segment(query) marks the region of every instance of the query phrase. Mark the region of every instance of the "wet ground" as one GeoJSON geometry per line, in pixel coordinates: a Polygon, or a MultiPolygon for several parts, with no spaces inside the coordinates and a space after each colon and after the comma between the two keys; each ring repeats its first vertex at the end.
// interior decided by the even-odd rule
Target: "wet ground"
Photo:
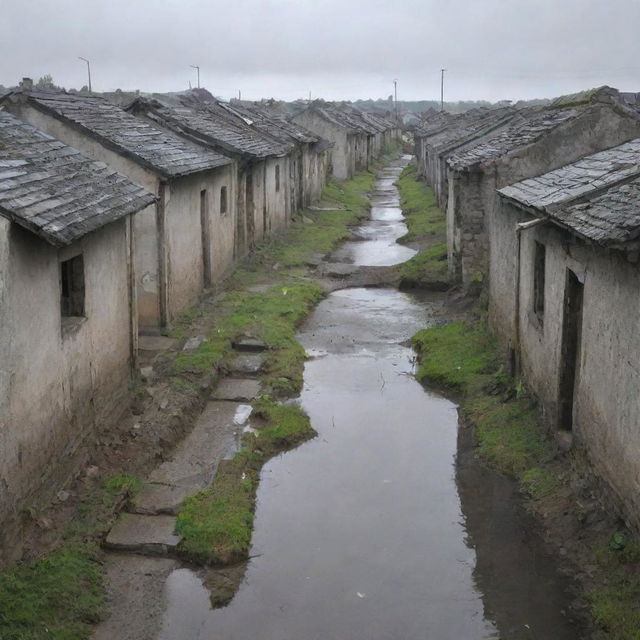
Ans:
{"type": "MultiPolygon", "coordinates": [[[[198,575],[183,567],[170,572],[165,586],[166,608],[159,637],[163,640],[225,640],[253,638],[261,640],[372,640],[399,639],[460,640],[503,639],[576,640],[584,636],[566,614],[569,602],[568,589],[520,506],[512,483],[482,467],[474,457],[466,430],[459,430],[455,404],[425,389],[412,377],[414,352],[402,344],[417,330],[431,323],[443,300],[436,293],[418,298],[392,289],[349,289],[336,292],[321,303],[298,336],[312,358],[307,364],[301,401],[319,437],[269,462],[262,471],[250,563],[239,591],[227,608],[212,610],[209,594],[198,575]]],[[[372,214],[384,209],[385,221],[378,217],[359,231],[363,238],[371,231],[374,240],[347,243],[338,259],[365,265],[391,259],[382,246],[401,230],[388,170],[382,180],[372,214]]],[[[396,262],[408,258],[398,250],[396,262]]]]}

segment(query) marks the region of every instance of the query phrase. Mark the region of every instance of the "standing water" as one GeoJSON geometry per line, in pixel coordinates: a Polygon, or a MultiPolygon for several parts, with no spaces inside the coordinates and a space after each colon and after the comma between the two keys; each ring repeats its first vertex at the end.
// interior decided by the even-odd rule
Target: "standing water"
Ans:
{"type": "MultiPolygon", "coordinates": [[[[390,289],[352,289],[336,292],[320,304],[298,337],[313,358],[307,363],[301,403],[309,415],[319,437],[266,463],[261,475],[250,564],[235,599],[224,609],[212,610],[207,592],[197,575],[186,569],[175,570],[166,585],[167,607],[160,636],[161,640],[346,640],[421,639],[430,640],[531,639],[578,640],[579,634],[561,612],[568,601],[553,565],[519,518],[510,483],[481,468],[471,455],[464,454],[456,467],[458,428],[456,405],[425,389],[413,378],[414,353],[402,344],[419,329],[433,323],[432,314],[442,303],[437,294],[418,298],[390,289]],[[468,504],[468,519],[461,505],[468,504]],[[478,490],[480,480],[488,490],[478,490]]],[[[358,264],[383,264],[380,243],[403,234],[399,212],[391,212],[392,183],[401,171],[399,167],[384,171],[373,205],[385,209],[385,221],[373,220],[369,230],[384,227],[385,240],[375,237],[343,247],[343,255],[358,264]]]]}

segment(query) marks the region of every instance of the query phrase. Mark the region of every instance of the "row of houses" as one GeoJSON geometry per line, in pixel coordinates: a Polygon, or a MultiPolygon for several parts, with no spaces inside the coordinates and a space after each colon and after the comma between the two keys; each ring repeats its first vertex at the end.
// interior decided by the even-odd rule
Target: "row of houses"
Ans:
{"type": "Polygon", "coordinates": [[[461,117],[440,116],[424,124],[416,143],[422,173],[435,188],[440,179],[438,201],[446,208],[448,252],[451,275],[465,286],[482,279],[489,293],[489,322],[511,371],[523,378],[538,397],[549,429],[558,433],[563,440],[576,441],[585,449],[595,467],[617,494],[634,524],[640,525],[640,321],[640,113],[616,91],[607,87],[561,98],[542,108],[515,110],[508,108],[499,113],[477,112],[461,117]],[[449,150],[436,158],[436,149],[449,150]],[[437,175],[428,167],[436,164],[437,175]]]}
{"type": "MultiPolygon", "coordinates": [[[[69,461],[98,425],[107,424],[128,407],[128,393],[136,365],[139,335],[159,335],[206,290],[217,284],[256,243],[285,228],[293,213],[319,199],[333,167],[343,162],[338,149],[318,133],[260,105],[223,103],[204,91],[137,99],[123,108],[97,96],[35,91],[27,79],[20,88],[0,98],[0,509],[4,524],[0,547],[7,552],[6,538],[20,519],[20,509],[29,504],[44,486],[51,490],[62,485],[75,470],[69,461]]],[[[375,135],[376,148],[382,147],[383,130],[375,135]]]]}

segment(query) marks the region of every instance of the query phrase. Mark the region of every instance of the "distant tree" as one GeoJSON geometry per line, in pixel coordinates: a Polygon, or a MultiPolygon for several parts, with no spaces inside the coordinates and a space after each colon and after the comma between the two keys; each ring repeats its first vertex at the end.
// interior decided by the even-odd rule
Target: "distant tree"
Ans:
{"type": "Polygon", "coordinates": [[[58,87],[54,84],[52,76],[50,74],[46,74],[38,79],[35,86],[39,89],[57,89],[58,87]]]}

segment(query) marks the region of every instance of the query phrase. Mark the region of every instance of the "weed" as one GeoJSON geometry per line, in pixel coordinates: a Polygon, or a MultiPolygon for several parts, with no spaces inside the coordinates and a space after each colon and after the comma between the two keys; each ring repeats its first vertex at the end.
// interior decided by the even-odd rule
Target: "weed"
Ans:
{"type": "Polygon", "coordinates": [[[79,544],[66,546],[27,565],[20,565],[8,572],[0,573],[0,637],[4,640],[36,640],[54,638],[62,640],[85,640],[89,638],[92,630],[91,625],[99,621],[102,602],[102,568],[99,562],[96,547],[79,544]]]}
{"type": "Polygon", "coordinates": [[[396,267],[401,280],[401,287],[434,287],[440,289],[445,289],[449,287],[448,276],[447,253],[446,244],[442,243],[433,246],[425,250],[418,253],[407,261],[401,264],[396,267]]]}

